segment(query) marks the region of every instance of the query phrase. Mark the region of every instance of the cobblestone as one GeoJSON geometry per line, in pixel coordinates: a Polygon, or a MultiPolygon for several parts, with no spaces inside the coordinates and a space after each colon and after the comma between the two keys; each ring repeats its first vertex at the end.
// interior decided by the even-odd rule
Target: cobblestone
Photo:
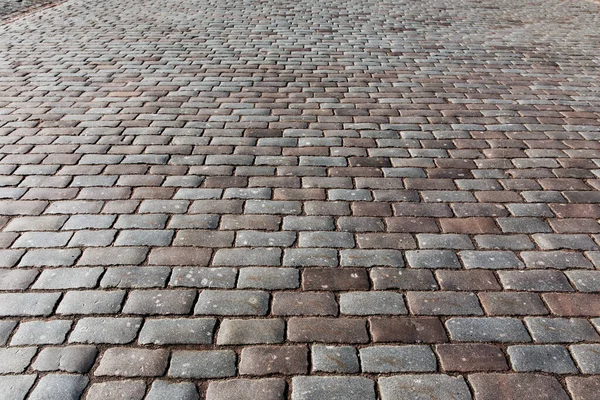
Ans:
{"type": "Polygon", "coordinates": [[[286,383],[283,379],[273,378],[252,380],[248,379],[238,379],[210,382],[206,395],[206,400],[225,400],[234,398],[241,400],[251,400],[258,396],[262,399],[267,400],[283,400],[286,387],[286,383]]]}
{"type": "Polygon", "coordinates": [[[600,338],[590,322],[584,319],[570,318],[572,319],[562,318],[530,317],[525,317],[525,323],[529,330],[534,341],[541,343],[575,343],[583,341],[598,341],[600,338]]]}
{"type": "Polygon", "coordinates": [[[530,393],[528,396],[533,399],[540,399],[549,398],[565,400],[569,398],[556,379],[552,377],[533,374],[474,374],[468,378],[474,390],[475,396],[482,399],[491,399],[499,397],[504,398],[520,398],[528,392],[525,388],[534,386],[539,389],[534,393],[530,393]]]}
{"type": "Polygon", "coordinates": [[[158,400],[168,398],[186,400],[198,400],[199,398],[197,387],[192,383],[172,383],[160,380],[154,381],[145,399],[152,400],[150,399],[158,400]]]}
{"type": "Polygon", "coordinates": [[[41,371],[60,371],[84,374],[90,370],[95,360],[97,353],[96,347],[92,346],[69,346],[67,347],[46,347],[40,352],[32,366],[34,370],[41,371]]]}
{"type": "Polygon", "coordinates": [[[398,400],[419,399],[424,398],[424,394],[431,399],[446,399],[467,400],[471,399],[471,395],[463,377],[454,377],[446,375],[439,375],[435,374],[426,376],[418,375],[405,375],[399,376],[383,377],[378,380],[382,400],[398,400]]]}
{"type": "Polygon", "coordinates": [[[342,373],[358,373],[360,369],[359,359],[355,348],[351,346],[329,346],[316,344],[311,348],[312,360],[312,371],[317,372],[342,373]]]}
{"type": "Polygon", "coordinates": [[[387,345],[383,346],[374,346],[362,348],[359,352],[363,372],[372,373],[411,372],[422,372],[435,371],[437,368],[437,362],[434,354],[428,346],[420,345],[390,346],[387,345]]]}
{"type": "Polygon", "coordinates": [[[280,319],[265,319],[253,320],[231,319],[225,319],[221,324],[217,338],[217,344],[224,345],[253,344],[262,344],[281,343],[284,341],[285,327],[285,322],[280,319]]]}
{"type": "Polygon", "coordinates": [[[560,374],[577,373],[577,369],[565,347],[557,345],[517,345],[507,347],[507,352],[510,358],[514,370],[518,372],[546,372],[560,374]]]}
{"type": "Polygon", "coordinates": [[[100,2],[69,1],[46,8],[28,9],[43,0],[4,0],[0,14],[20,9],[0,27],[0,312],[1,398],[86,398],[327,399],[471,398],[580,398],[596,400],[599,382],[581,376],[598,374],[597,346],[600,341],[600,146],[598,50],[597,3],[588,1],[470,0],[307,2],[108,0],[100,2]]]}
{"type": "Polygon", "coordinates": [[[176,319],[165,318],[163,319],[146,319],[143,327],[140,332],[138,342],[143,345],[152,344],[160,345],[163,344],[211,344],[213,341],[213,334],[216,322],[214,318],[176,319]]]}
{"type": "Polygon", "coordinates": [[[221,378],[234,376],[236,372],[236,356],[235,352],[228,350],[218,350],[212,351],[209,350],[205,351],[174,351],[171,357],[168,373],[169,377],[182,378],[204,379],[207,378],[221,378]]]}
{"type": "Polygon", "coordinates": [[[132,342],[136,337],[142,322],[140,318],[87,317],[83,318],[78,321],[69,337],[69,343],[99,343],[124,344],[132,342]]]}
{"type": "Polygon", "coordinates": [[[145,349],[132,349],[126,348],[114,347],[106,350],[102,356],[99,364],[94,373],[97,376],[117,376],[128,377],[143,376],[147,377],[152,376],[161,376],[166,371],[169,352],[162,349],[155,350],[145,349]]]}
{"type": "Polygon", "coordinates": [[[372,380],[362,377],[343,377],[337,376],[325,377],[299,376],[292,379],[292,400],[314,400],[327,398],[332,399],[365,400],[375,400],[375,385],[372,380]]]}
{"type": "Polygon", "coordinates": [[[79,375],[56,374],[50,374],[41,378],[32,392],[29,398],[39,400],[45,399],[54,400],[64,399],[67,400],[75,400],[79,399],[89,381],[87,377],[79,375]]]}
{"type": "Polygon", "coordinates": [[[0,385],[3,389],[3,395],[5,399],[24,399],[32,386],[33,386],[37,376],[33,374],[29,374],[25,375],[10,375],[0,376],[0,385]]]}
{"type": "Polygon", "coordinates": [[[93,400],[99,400],[108,398],[115,399],[121,399],[140,400],[144,397],[146,390],[146,386],[144,382],[139,380],[121,380],[117,381],[110,381],[92,384],[88,390],[86,399],[93,400]]]}

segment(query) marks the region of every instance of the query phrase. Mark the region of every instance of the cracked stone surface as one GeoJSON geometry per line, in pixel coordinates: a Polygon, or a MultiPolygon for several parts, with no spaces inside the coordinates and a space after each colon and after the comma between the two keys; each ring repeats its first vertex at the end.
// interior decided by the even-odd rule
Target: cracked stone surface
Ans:
{"type": "Polygon", "coordinates": [[[155,398],[264,400],[533,399],[597,400],[600,375],[600,3],[583,0],[505,0],[348,0],[340,2],[269,0],[101,0],[5,0],[0,9],[0,123],[0,399],[155,398]]]}

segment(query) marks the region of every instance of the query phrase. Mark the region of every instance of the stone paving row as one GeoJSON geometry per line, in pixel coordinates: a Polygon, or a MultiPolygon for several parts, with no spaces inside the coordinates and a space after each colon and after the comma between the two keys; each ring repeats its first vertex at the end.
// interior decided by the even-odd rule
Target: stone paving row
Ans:
{"type": "Polygon", "coordinates": [[[600,32],[600,5],[586,1],[486,0],[351,0],[327,3],[315,1],[251,0],[70,0],[0,27],[0,399],[172,399],[241,400],[560,399],[594,400],[600,392],[600,32]]]}
{"type": "Polygon", "coordinates": [[[27,13],[27,12],[31,12],[46,6],[51,6],[63,0],[3,0],[0,4],[0,21],[9,21],[27,13]]]}

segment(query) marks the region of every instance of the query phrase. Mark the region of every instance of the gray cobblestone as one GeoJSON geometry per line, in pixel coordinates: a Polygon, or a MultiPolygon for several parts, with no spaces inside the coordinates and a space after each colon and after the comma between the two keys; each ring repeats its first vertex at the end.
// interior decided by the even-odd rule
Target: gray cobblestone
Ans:
{"type": "Polygon", "coordinates": [[[468,387],[463,377],[456,377],[447,375],[434,374],[430,375],[405,375],[385,377],[381,377],[378,381],[382,400],[385,400],[434,399],[470,400],[472,398],[468,387]]]}
{"type": "Polygon", "coordinates": [[[347,292],[340,295],[340,313],[350,315],[366,315],[389,314],[397,315],[400,314],[408,314],[401,294],[393,292],[347,292]]]}
{"type": "Polygon", "coordinates": [[[125,291],[70,291],[65,294],[56,311],[57,314],[73,315],[74,314],[114,314],[121,310],[121,304],[125,295],[125,291]]]}
{"type": "Polygon", "coordinates": [[[499,318],[475,317],[473,318],[451,318],[446,321],[446,326],[452,339],[456,341],[489,342],[527,342],[532,341],[530,337],[521,321],[515,318],[499,318]]]}
{"type": "Polygon", "coordinates": [[[214,381],[209,383],[206,395],[206,400],[227,400],[231,399],[246,400],[254,400],[258,395],[261,400],[283,400],[285,394],[286,384],[283,379],[273,378],[268,378],[264,379],[237,379],[222,381],[214,381]]]}
{"type": "Polygon", "coordinates": [[[527,268],[544,268],[555,269],[582,268],[593,269],[592,265],[582,254],[573,252],[559,251],[540,252],[534,251],[525,251],[520,254],[524,261],[527,268]]]}
{"type": "Polygon", "coordinates": [[[84,288],[93,288],[97,283],[101,274],[104,272],[104,268],[91,268],[83,267],[81,268],[69,268],[47,269],[42,271],[42,272],[32,287],[34,289],[61,289],[84,288]]]}
{"type": "Polygon", "coordinates": [[[77,249],[35,249],[33,250],[28,250],[19,263],[19,267],[40,267],[47,266],[51,267],[70,266],[75,264],[76,260],[81,254],[81,250],[77,249]]]}
{"type": "Polygon", "coordinates": [[[506,251],[460,251],[460,256],[466,268],[503,269],[523,268],[524,266],[522,262],[516,257],[514,253],[506,251]]]}
{"type": "Polygon", "coordinates": [[[184,382],[180,383],[174,383],[158,380],[154,381],[146,398],[146,400],[160,400],[164,399],[183,400],[198,400],[199,398],[197,387],[192,383],[188,383],[184,382]]]}
{"type": "Polygon", "coordinates": [[[92,346],[70,346],[66,347],[47,347],[42,350],[36,359],[32,366],[34,370],[41,371],[61,371],[73,373],[79,373],[84,374],[88,372],[94,363],[97,353],[96,347],[92,346]]]}
{"type": "Polygon", "coordinates": [[[600,271],[571,270],[569,271],[565,271],[565,275],[567,276],[574,286],[578,291],[587,292],[600,292],[600,271]]]}
{"type": "Polygon", "coordinates": [[[87,393],[86,400],[102,400],[106,399],[135,400],[142,400],[146,391],[146,384],[140,380],[120,380],[116,381],[109,381],[92,384],[87,393]]]}
{"type": "Polygon", "coordinates": [[[163,315],[176,314],[188,314],[192,308],[196,293],[194,290],[135,290],[130,292],[127,300],[123,309],[123,313],[128,314],[135,314],[150,315],[159,314],[163,315]]]}
{"type": "Polygon", "coordinates": [[[237,270],[233,268],[211,268],[201,267],[197,268],[193,267],[174,267],[169,283],[169,286],[178,287],[190,287],[213,288],[233,288],[236,282],[237,270]]]}
{"type": "Polygon", "coordinates": [[[322,217],[304,216],[287,216],[283,218],[283,223],[282,230],[299,231],[327,231],[334,230],[335,226],[332,218],[323,216],[322,217]]]}
{"type": "Polygon", "coordinates": [[[434,353],[428,346],[420,345],[406,345],[404,346],[371,346],[360,349],[360,357],[363,372],[372,373],[411,372],[428,372],[437,370],[437,362],[434,353]]]}
{"type": "Polygon", "coordinates": [[[4,345],[7,341],[14,328],[16,327],[17,323],[17,321],[7,320],[4,320],[0,321],[0,345],[4,345]]]}
{"type": "Polygon", "coordinates": [[[351,346],[331,346],[317,344],[313,345],[311,350],[312,358],[312,372],[343,373],[357,373],[360,371],[360,367],[356,349],[351,346]]]}
{"type": "Polygon", "coordinates": [[[572,355],[580,369],[584,374],[596,374],[600,373],[600,344],[580,344],[578,345],[573,345],[569,347],[572,355]]]}
{"type": "Polygon", "coordinates": [[[3,363],[0,367],[0,374],[15,373],[22,373],[26,370],[37,351],[37,348],[33,347],[22,347],[18,348],[0,348],[0,357],[3,361],[3,363]]]}
{"type": "Polygon", "coordinates": [[[285,322],[280,319],[259,319],[253,320],[231,319],[226,319],[222,321],[217,338],[217,344],[222,345],[257,344],[264,344],[283,343],[284,339],[285,322]]]}
{"type": "Polygon", "coordinates": [[[600,338],[590,323],[584,319],[570,318],[572,319],[562,318],[530,317],[526,317],[524,320],[529,330],[534,341],[540,343],[575,343],[585,341],[598,341],[600,338]]]}
{"type": "Polygon", "coordinates": [[[174,351],[172,355],[168,372],[168,376],[176,378],[198,379],[215,378],[222,378],[234,376],[236,372],[236,356],[235,352],[228,350],[218,350],[214,351],[174,351]]]}
{"type": "Polygon", "coordinates": [[[299,241],[298,243],[299,247],[305,247],[318,248],[322,247],[345,248],[349,248],[354,247],[355,244],[354,239],[352,234],[347,232],[330,232],[323,231],[319,232],[299,232],[299,241]]]}
{"type": "Polygon", "coordinates": [[[0,290],[23,290],[28,288],[38,275],[38,271],[34,270],[0,270],[0,290]]]}
{"type": "Polygon", "coordinates": [[[78,400],[86,387],[89,380],[86,376],[78,375],[56,374],[50,374],[41,378],[29,397],[30,399],[41,400],[78,400]]]}
{"type": "Polygon", "coordinates": [[[41,293],[37,294],[31,293],[0,293],[0,316],[46,316],[51,314],[54,308],[54,306],[60,297],[60,293],[41,293]]]}
{"type": "Polygon", "coordinates": [[[514,370],[518,372],[529,372],[536,371],[560,374],[577,373],[577,369],[574,364],[568,352],[565,347],[557,345],[518,345],[516,346],[508,346],[507,351],[514,370]]]}
{"type": "Polygon", "coordinates": [[[558,271],[533,270],[531,271],[499,271],[498,275],[502,284],[505,289],[528,291],[574,291],[565,276],[562,272],[558,271]]]}
{"type": "Polygon", "coordinates": [[[275,266],[279,265],[281,256],[281,250],[276,248],[244,249],[246,248],[236,248],[234,249],[221,249],[216,252],[214,257],[213,264],[215,266],[275,266]]]}
{"type": "Polygon", "coordinates": [[[124,377],[143,376],[149,377],[163,375],[167,367],[169,351],[162,349],[155,350],[143,349],[114,347],[106,350],[102,356],[99,364],[94,373],[97,376],[120,376],[124,377]]]}
{"type": "Polygon", "coordinates": [[[118,380],[113,380],[92,384],[89,389],[86,396],[86,400],[116,399],[142,400],[146,391],[146,384],[140,380],[135,380],[122,379],[118,380]]]}
{"type": "Polygon", "coordinates": [[[460,264],[456,255],[453,251],[447,250],[410,250],[405,253],[409,265],[413,268],[421,268],[436,269],[440,268],[444,269],[451,268],[461,268],[460,264]]]}
{"type": "Polygon", "coordinates": [[[68,244],[69,247],[92,247],[109,246],[113,241],[117,231],[115,230],[105,230],[101,231],[95,230],[81,230],[74,233],[71,239],[68,244]]]}
{"type": "Polygon", "coordinates": [[[453,234],[416,234],[420,249],[455,249],[459,250],[466,249],[474,249],[473,245],[470,239],[467,235],[453,234]]]}
{"type": "Polygon", "coordinates": [[[296,239],[296,232],[272,232],[250,231],[238,231],[235,244],[237,246],[262,247],[271,247],[275,246],[282,247],[287,247],[292,245],[296,239]]]}
{"type": "Polygon", "coordinates": [[[25,232],[14,242],[12,247],[17,248],[33,248],[40,247],[38,248],[51,247],[61,247],[66,245],[73,233],[65,232],[25,232]]]}
{"type": "Polygon", "coordinates": [[[249,267],[240,269],[237,287],[243,289],[261,289],[266,290],[289,289],[294,289],[299,287],[299,270],[292,268],[253,267],[249,267]]]}
{"type": "Polygon", "coordinates": [[[65,320],[52,320],[50,321],[30,321],[21,323],[10,343],[13,346],[39,344],[61,344],[65,339],[67,333],[70,329],[73,321],[65,320]]]}
{"type": "Polygon", "coordinates": [[[26,375],[10,375],[0,376],[0,385],[3,389],[2,398],[4,400],[23,400],[33,385],[37,377],[35,374],[28,374],[26,375]]]}
{"type": "Polygon", "coordinates": [[[132,342],[136,337],[142,322],[141,318],[87,317],[89,318],[83,318],[78,321],[69,338],[69,343],[99,343],[124,344],[132,342]]]}
{"type": "Polygon", "coordinates": [[[141,288],[164,287],[167,279],[172,271],[167,267],[112,267],[107,269],[99,285],[103,288],[141,288]]]}
{"type": "Polygon", "coordinates": [[[292,248],[284,250],[283,264],[284,266],[293,267],[308,267],[312,266],[317,267],[333,267],[338,265],[338,256],[337,251],[333,249],[315,248],[310,248],[296,249],[292,248]]]}
{"type": "Polygon", "coordinates": [[[300,376],[292,378],[292,400],[315,400],[324,399],[339,400],[343,399],[352,400],[375,400],[375,383],[370,379],[363,377],[322,376],[300,376]]]}
{"type": "Polygon", "coordinates": [[[140,333],[138,343],[143,344],[211,344],[216,321],[214,318],[200,318],[186,319],[182,318],[180,319],[146,319],[143,327],[140,333]]]}
{"type": "Polygon", "coordinates": [[[345,267],[371,267],[375,266],[394,267],[403,267],[404,263],[401,251],[395,250],[356,250],[343,250],[340,252],[341,258],[341,265],[345,267]]]}
{"type": "Polygon", "coordinates": [[[261,291],[246,291],[248,290],[230,291],[203,290],[200,294],[194,312],[195,314],[212,315],[266,315],[269,301],[269,293],[261,291]]]}

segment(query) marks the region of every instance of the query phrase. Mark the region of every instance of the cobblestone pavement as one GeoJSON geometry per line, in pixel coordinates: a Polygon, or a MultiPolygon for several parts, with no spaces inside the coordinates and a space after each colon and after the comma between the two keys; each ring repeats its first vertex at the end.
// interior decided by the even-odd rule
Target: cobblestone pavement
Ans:
{"type": "Polygon", "coordinates": [[[0,22],[3,20],[10,20],[15,18],[22,14],[35,10],[41,7],[48,6],[58,3],[64,0],[2,0],[0,3],[0,22]]]}
{"type": "Polygon", "coordinates": [[[176,399],[239,400],[562,399],[597,400],[600,389],[600,39],[600,4],[577,0],[360,0],[331,2],[267,0],[73,0],[0,26],[0,303],[0,399],[176,399]]]}

